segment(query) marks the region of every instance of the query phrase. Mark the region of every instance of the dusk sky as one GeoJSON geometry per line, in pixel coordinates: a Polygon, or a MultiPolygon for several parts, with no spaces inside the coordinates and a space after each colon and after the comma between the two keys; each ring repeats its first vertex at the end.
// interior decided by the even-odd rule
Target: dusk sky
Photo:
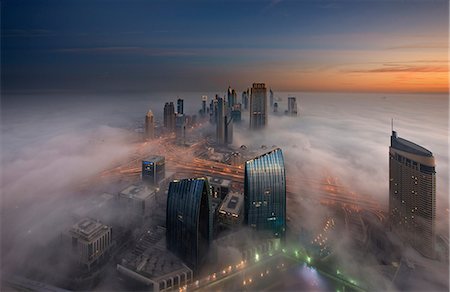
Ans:
{"type": "Polygon", "coordinates": [[[2,68],[2,93],[67,92],[137,92],[182,90],[186,91],[221,90],[230,85],[241,91],[254,82],[265,82],[278,91],[430,92],[443,93],[448,92],[448,45],[449,5],[447,0],[425,1],[338,1],[277,0],[273,1],[95,1],[5,1],[1,2],[2,18],[1,56],[2,68]]]}

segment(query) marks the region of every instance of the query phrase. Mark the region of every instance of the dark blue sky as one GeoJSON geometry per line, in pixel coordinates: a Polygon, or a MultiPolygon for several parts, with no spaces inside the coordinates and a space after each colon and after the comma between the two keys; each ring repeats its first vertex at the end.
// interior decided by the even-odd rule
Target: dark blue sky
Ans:
{"type": "MultiPolygon", "coordinates": [[[[189,91],[220,90],[231,84],[240,90],[256,81],[266,82],[279,90],[351,90],[353,86],[361,86],[354,72],[376,72],[388,63],[407,63],[411,72],[433,71],[448,74],[447,57],[444,53],[448,46],[448,1],[344,1],[308,1],[304,0],[280,1],[110,1],[37,1],[3,0],[2,8],[2,92],[135,92],[185,90],[189,91]],[[323,79],[340,80],[332,84],[323,84],[323,79]]],[[[377,74],[376,79],[382,77],[380,90],[389,85],[392,76],[377,74]]],[[[378,85],[369,82],[366,87],[376,91],[378,85]]],[[[405,68],[397,66],[397,72],[404,72],[405,68]]]]}

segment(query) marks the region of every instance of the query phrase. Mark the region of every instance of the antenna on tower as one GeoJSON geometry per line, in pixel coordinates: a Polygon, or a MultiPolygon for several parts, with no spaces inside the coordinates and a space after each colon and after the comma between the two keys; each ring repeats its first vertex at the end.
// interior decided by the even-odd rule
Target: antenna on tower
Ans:
{"type": "Polygon", "coordinates": [[[393,133],[393,118],[391,118],[391,130],[393,133]]]}

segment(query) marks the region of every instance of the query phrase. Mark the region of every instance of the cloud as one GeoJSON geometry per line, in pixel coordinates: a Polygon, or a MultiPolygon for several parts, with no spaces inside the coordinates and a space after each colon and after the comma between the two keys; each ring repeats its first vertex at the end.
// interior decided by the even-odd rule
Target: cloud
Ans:
{"type": "Polygon", "coordinates": [[[371,69],[351,70],[341,71],[347,73],[390,73],[411,72],[420,73],[441,72],[448,72],[449,70],[448,65],[437,66],[427,65],[429,66],[405,65],[385,64],[380,68],[371,69]]]}

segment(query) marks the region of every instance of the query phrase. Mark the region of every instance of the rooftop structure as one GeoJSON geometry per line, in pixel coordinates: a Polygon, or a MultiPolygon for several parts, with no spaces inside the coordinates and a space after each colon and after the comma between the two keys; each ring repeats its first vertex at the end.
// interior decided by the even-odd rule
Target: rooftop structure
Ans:
{"type": "Polygon", "coordinates": [[[108,252],[112,244],[112,233],[110,227],[92,219],[88,218],[84,218],[74,225],[72,227],[69,232],[72,239],[71,242],[72,250],[76,256],[79,262],[87,266],[89,271],[91,267],[94,264],[108,252]]]}
{"type": "Polygon", "coordinates": [[[144,185],[130,185],[118,194],[119,203],[126,208],[130,215],[134,216],[138,216],[145,217],[150,215],[151,208],[155,202],[155,197],[157,189],[153,187],[151,187],[144,185]]]}
{"type": "Polygon", "coordinates": [[[218,216],[221,223],[228,226],[233,226],[237,225],[241,223],[243,219],[242,213],[243,213],[244,198],[243,194],[234,192],[230,192],[225,198],[222,202],[219,208],[218,212],[218,216]]]}
{"type": "Polygon", "coordinates": [[[231,181],[227,179],[223,179],[218,177],[213,177],[207,176],[206,178],[208,179],[209,185],[211,188],[211,192],[212,198],[223,200],[225,198],[229,191],[231,187],[231,181]]]}

